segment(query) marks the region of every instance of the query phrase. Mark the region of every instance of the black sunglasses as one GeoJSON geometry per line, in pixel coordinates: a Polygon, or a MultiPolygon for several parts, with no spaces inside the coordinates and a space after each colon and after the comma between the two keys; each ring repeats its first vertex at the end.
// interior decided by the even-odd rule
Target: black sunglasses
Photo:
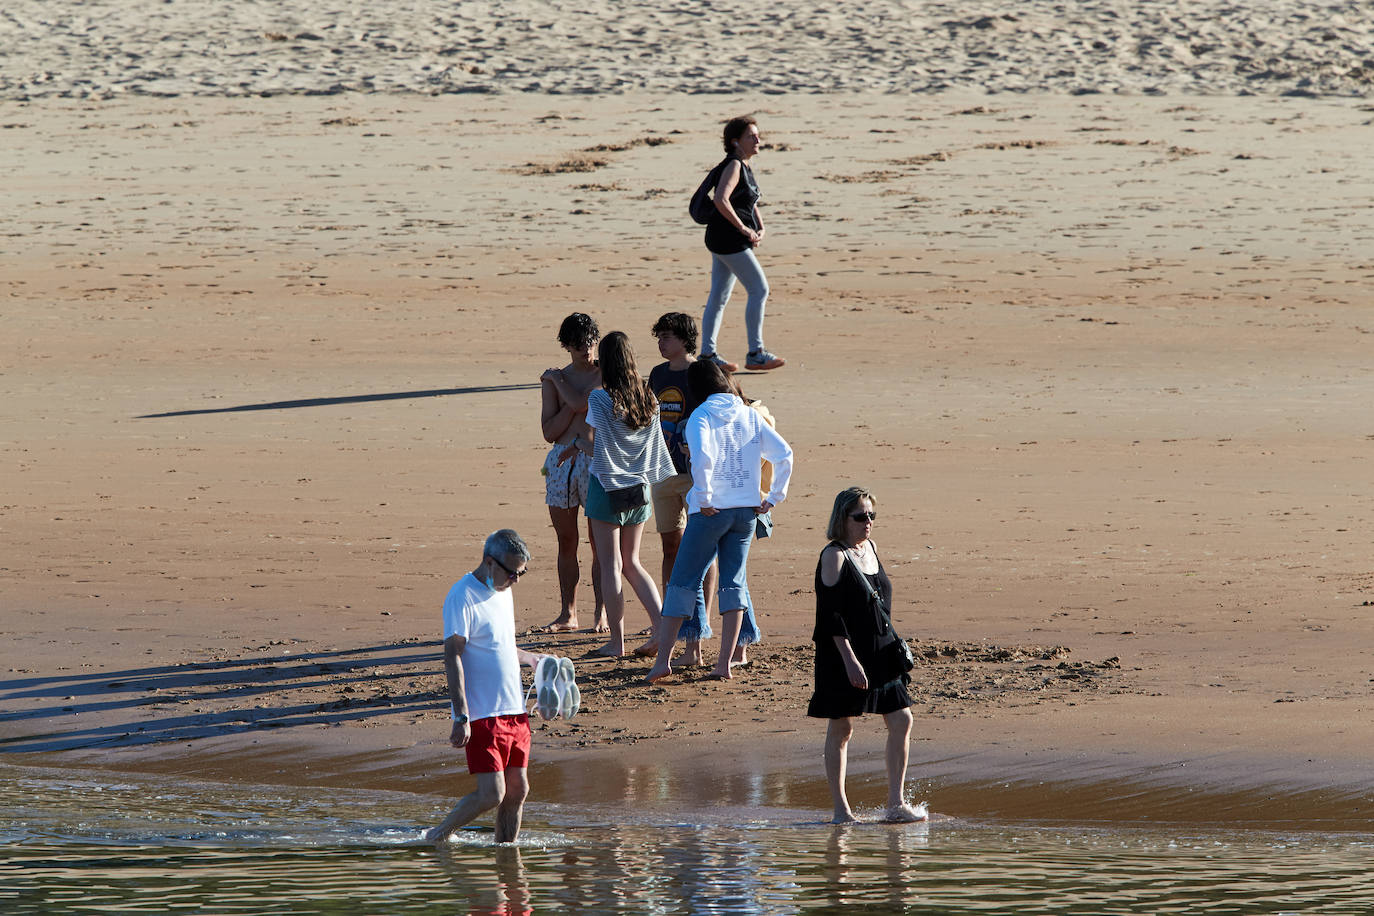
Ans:
{"type": "Polygon", "coordinates": [[[859,513],[854,513],[849,516],[852,520],[858,522],[871,521],[875,521],[878,517],[876,512],[857,512],[859,513]]]}
{"type": "Polygon", "coordinates": [[[512,570],[493,555],[488,557],[505,572],[511,582],[517,582],[521,577],[529,572],[529,568],[524,569],[517,572],[512,570]]]}

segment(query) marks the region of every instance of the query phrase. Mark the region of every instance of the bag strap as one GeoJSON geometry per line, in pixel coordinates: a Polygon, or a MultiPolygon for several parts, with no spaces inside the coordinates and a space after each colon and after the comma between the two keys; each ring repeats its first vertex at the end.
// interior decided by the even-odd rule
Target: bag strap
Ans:
{"type": "MultiPolygon", "coordinates": [[[[851,548],[841,544],[844,555],[852,566],[858,578],[867,592],[870,598],[875,599],[885,630],[892,630],[893,626],[884,601],[876,591],[866,575],[859,566],[851,548]]],[[[877,560],[876,547],[873,554],[877,560]]]]}

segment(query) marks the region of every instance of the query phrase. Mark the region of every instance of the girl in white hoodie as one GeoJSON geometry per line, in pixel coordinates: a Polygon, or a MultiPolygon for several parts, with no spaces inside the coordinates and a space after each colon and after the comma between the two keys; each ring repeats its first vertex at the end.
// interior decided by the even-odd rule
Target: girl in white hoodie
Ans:
{"type": "Polygon", "coordinates": [[[686,423],[685,437],[689,450],[693,485],[687,496],[688,521],[665,592],[656,662],[646,678],[649,683],[670,675],[672,651],[682,622],[692,614],[697,591],[713,558],[718,556],[720,573],[717,605],[722,616],[721,653],[708,678],[727,679],[731,678],[731,654],[740,630],[742,612],[748,603],[747,558],[758,516],[785,500],[792,468],[792,448],[734,393],[728,377],[716,363],[699,359],[690,365],[687,379],[700,403],[686,423]],[[773,485],[760,505],[761,460],[773,464],[773,485]]]}

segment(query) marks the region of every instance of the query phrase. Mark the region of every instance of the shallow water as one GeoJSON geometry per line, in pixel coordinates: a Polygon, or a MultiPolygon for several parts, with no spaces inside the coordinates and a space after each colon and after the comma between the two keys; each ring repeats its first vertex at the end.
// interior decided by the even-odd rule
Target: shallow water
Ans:
{"type": "Polygon", "coordinates": [[[858,912],[1099,914],[1189,912],[1216,914],[1368,913],[1374,904],[1374,879],[1367,867],[1374,836],[1050,826],[1029,823],[975,823],[951,819],[901,827],[867,823],[839,829],[823,822],[825,811],[740,804],[697,812],[645,807],[530,804],[519,844],[495,848],[489,827],[467,830],[441,849],[410,845],[447,810],[448,799],[399,793],[243,786],[0,767],[0,913],[163,913],[186,909],[210,913],[527,913],[574,906],[595,913],[785,913],[859,907],[858,912]]]}

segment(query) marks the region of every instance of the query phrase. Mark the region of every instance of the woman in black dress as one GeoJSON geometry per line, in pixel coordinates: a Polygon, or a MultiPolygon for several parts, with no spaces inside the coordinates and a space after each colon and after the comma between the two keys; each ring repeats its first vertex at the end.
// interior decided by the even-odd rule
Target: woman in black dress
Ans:
{"type": "Polygon", "coordinates": [[[872,604],[861,573],[890,610],[892,589],[870,537],[876,516],[874,497],[867,489],[852,487],[837,494],[827,532],[830,542],[820,556],[815,577],[817,611],[815,631],[815,690],[808,706],[808,716],[828,719],[824,759],[834,807],[834,824],[855,821],[845,790],[848,745],[856,718],[865,713],[883,715],[888,731],[886,751],[888,795],[884,821],[913,822],[926,819],[924,807],[914,808],[903,799],[913,701],[906,688],[910,677],[887,661],[888,653],[882,651],[896,636],[872,604]]]}

